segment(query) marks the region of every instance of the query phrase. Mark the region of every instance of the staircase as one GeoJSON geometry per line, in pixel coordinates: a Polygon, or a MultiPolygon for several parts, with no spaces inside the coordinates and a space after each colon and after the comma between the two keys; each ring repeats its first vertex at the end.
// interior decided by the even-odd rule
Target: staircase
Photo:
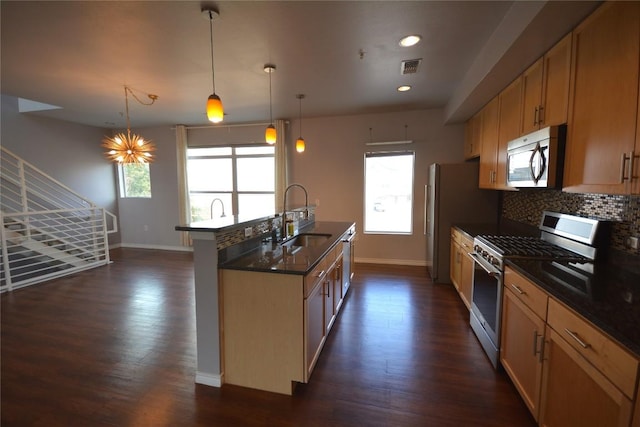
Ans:
{"type": "Polygon", "coordinates": [[[0,292],[8,291],[99,266],[109,263],[108,234],[117,232],[117,220],[116,216],[76,193],[4,148],[1,147],[0,166],[0,238],[2,261],[0,265],[0,292]]]}

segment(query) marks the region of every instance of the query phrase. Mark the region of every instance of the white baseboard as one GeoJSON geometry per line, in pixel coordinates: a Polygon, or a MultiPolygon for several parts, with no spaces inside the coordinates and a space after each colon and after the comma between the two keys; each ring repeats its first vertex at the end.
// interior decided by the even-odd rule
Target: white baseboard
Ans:
{"type": "Polygon", "coordinates": [[[177,246],[153,245],[141,244],[125,243],[121,243],[111,246],[110,245],[110,250],[116,247],[129,248],[144,249],[161,250],[172,251],[193,252],[193,247],[177,246]]]}
{"type": "Polygon", "coordinates": [[[206,373],[196,372],[195,383],[220,388],[222,384],[222,379],[221,375],[218,375],[206,373]]]}
{"type": "Polygon", "coordinates": [[[418,260],[389,259],[367,258],[357,258],[356,256],[355,263],[376,264],[396,265],[417,266],[427,266],[426,261],[418,260]]]}

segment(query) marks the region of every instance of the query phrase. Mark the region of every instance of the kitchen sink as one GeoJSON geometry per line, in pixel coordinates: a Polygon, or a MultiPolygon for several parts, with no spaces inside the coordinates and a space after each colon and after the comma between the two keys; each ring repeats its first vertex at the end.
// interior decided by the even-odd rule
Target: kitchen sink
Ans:
{"type": "Polygon", "coordinates": [[[294,246],[302,246],[309,247],[318,246],[326,242],[332,235],[330,234],[325,234],[303,233],[293,237],[288,240],[283,242],[282,245],[289,247],[294,246]]]}

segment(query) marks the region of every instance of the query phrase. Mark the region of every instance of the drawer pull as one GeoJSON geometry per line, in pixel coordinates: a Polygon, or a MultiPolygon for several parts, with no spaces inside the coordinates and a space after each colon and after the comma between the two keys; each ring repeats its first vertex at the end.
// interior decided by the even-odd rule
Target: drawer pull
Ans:
{"type": "Polygon", "coordinates": [[[565,332],[572,338],[582,347],[585,349],[586,349],[592,346],[591,345],[587,343],[586,343],[582,340],[580,338],[577,334],[578,333],[573,332],[566,328],[565,327],[565,332]]]}
{"type": "Polygon", "coordinates": [[[528,294],[516,285],[515,284],[511,284],[511,287],[517,291],[520,295],[525,295],[528,294]]]}

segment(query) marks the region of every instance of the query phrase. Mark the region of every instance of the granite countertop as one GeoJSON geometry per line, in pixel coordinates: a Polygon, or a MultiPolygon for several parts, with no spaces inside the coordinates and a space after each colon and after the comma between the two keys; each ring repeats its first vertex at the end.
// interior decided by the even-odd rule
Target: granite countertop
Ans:
{"type": "Polygon", "coordinates": [[[331,236],[325,241],[315,246],[288,246],[267,241],[259,243],[257,247],[241,256],[218,265],[222,269],[229,269],[288,274],[305,275],[314,268],[323,257],[337,244],[341,242],[341,237],[356,225],[352,222],[329,222],[317,221],[300,230],[299,234],[311,233],[316,234],[327,234],[331,236]]]}
{"type": "Polygon", "coordinates": [[[516,259],[510,259],[505,263],[536,284],[551,296],[574,310],[596,326],[640,357],[640,274],[613,264],[595,264],[593,273],[586,273],[564,262],[516,259]],[[575,274],[582,277],[575,279],[575,274]]]}
{"type": "Polygon", "coordinates": [[[217,217],[209,220],[205,220],[184,225],[179,225],[175,226],[175,231],[206,232],[219,232],[231,230],[254,223],[278,217],[279,215],[276,214],[262,217],[230,215],[223,217],[217,217]]]}
{"type": "MultiPolygon", "coordinates": [[[[621,344],[640,358],[640,264],[637,257],[631,257],[620,254],[610,254],[607,262],[593,265],[593,272],[589,273],[573,267],[567,263],[550,261],[525,259],[508,259],[505,264],[510,266],[544,290],[551,296],[574,310],[621,344]]],[[[539,231],[534,228],[523,228],[508,222],[500,225],[492,224],[454,224],[456,228],[473,238],[479,235],[524,235],[539,236],[539,231]]]]}

